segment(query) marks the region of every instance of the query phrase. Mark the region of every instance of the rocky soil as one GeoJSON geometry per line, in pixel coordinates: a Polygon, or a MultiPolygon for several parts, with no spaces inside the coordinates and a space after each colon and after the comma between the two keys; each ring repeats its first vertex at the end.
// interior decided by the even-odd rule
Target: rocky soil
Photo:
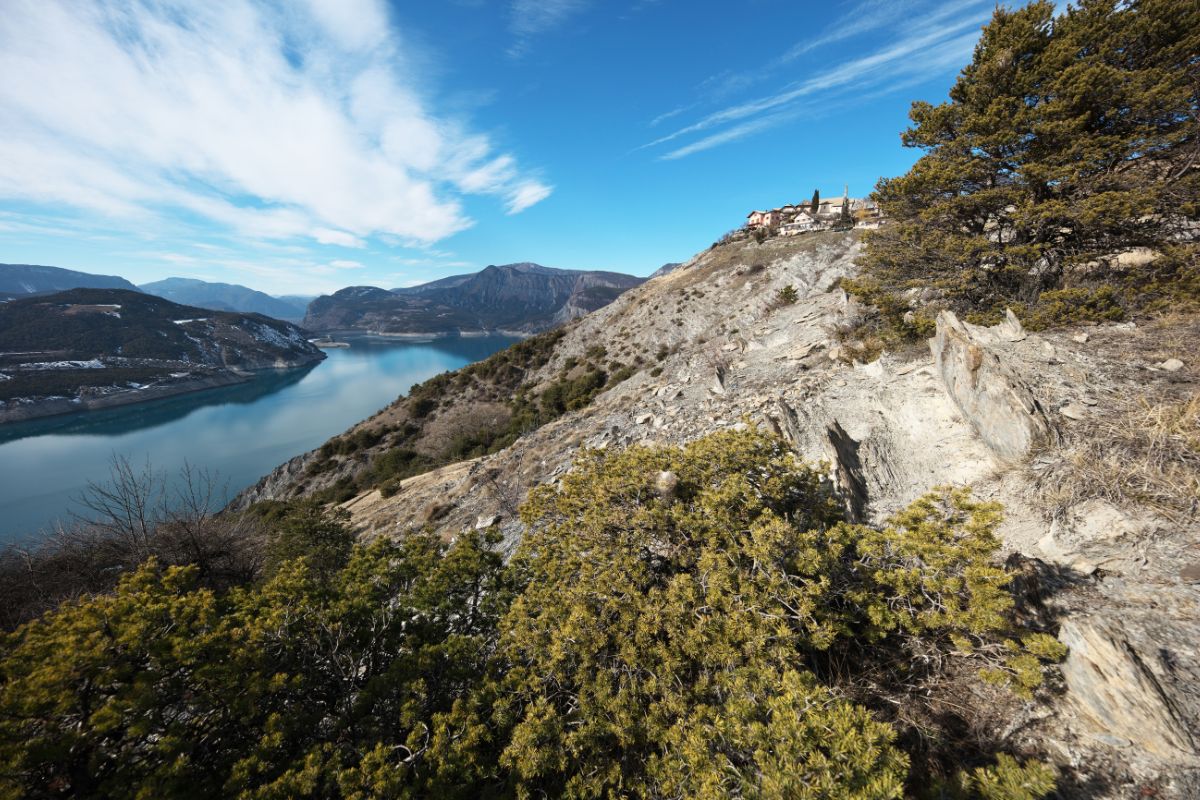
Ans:
{"type": "MultiPolygon", "coordinates": [[[[367,492],[344,504],[364,537],[401,535],[414,526],[433,525],[450,537],[465,528],[498,525],[511,548],[523,532],[515,511],[530,487],[560,477],[581,449],[684,442],[723,427],[758,424],[784,435],[804,458],[823,462],[855,518],[878,521],[936,485],[965,485],[1007,509],[1002,533],[1028,613],[1040,615],[1071,649],[1055,696],[1005,709],[1007,737],[1015,750],[1037,751],[1061,767],[1064,796],[1200,798],[1200,519],[1197,514],[1200,437],[1199,362],[1190,348],[1200,330],[1196,319],[1114,324],[1049,333],[1027,333],[1014,318],[990,329],[970,325],[945,312],[927,349],[885,354],[870,364],[848,363],[840,338],[863,311],[837,287],[838,278],[853,274],[860,246],[854,234],[824,233],[763,243],[741,242],[710,250],[571,325],[547,363],[524,384],[541,386],[598,344],[627,364],[642,356],[643,368],[581,409],[528,434],[501,452],[408,478],[393,497],[367,492]],[[799,299],[781,304],[779,290],[791,285],[799,299]]],[[[251,493],[256,500],[295,492],[313,453],[282,466],[251,493]]]]}

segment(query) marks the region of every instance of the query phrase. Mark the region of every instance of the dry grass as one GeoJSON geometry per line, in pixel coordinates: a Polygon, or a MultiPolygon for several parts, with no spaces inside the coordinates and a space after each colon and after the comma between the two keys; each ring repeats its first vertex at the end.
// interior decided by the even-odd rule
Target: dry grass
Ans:
{"type": "Polygon", "coordinates": [[[1098,497],[1121,507],[1137,505],[1152,507],[1173,520],[1196,516],[1200,510],[1200,393],[1184,398],[1136,398],[1081,427],[1062,448],[1036,459],[1035,485],[1040,499],[1058,516],[1075,504],[1098,497]]]}

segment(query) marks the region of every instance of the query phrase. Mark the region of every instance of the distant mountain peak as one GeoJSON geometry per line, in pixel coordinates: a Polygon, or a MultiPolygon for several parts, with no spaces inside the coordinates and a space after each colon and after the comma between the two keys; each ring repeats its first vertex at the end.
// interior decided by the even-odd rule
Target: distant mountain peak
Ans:
{"type": "Polygon", "coordinates": [[[451,276],[413,287],[404,287],[389,291],[373,287],[350,287],[313,301],[303,324],[313,330],[365,329],[391,333],[452,333],[458,331],[503,330],[537,332],[601,307],[645,279],[618,273],[555,269],[528,261],[501,265],[489,265],[476,273],[451,276]]]}
{"type": "Polygon", "coordinates": [[[141,285],[141,290],[178,303],[210,309],[259,313],[274,318],[298,322],[305,314],[306,304],[277,298],[241,285],[206,281],[192,278],[170,277],[165,279],[141,285]]]}
{"type": "Polygon", "coordinates": [[[0,299],[22,297],[26,296],[59,292],[78,288],[121,289],[137,291],[137,287],[125,279],[118,276],[94,274],[51,266],[23,264],[0,264],[0,299]]]}

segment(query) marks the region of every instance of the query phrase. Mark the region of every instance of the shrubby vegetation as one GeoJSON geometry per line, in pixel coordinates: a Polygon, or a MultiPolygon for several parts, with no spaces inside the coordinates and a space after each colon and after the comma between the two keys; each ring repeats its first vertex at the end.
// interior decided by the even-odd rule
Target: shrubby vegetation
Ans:
{"type": "MultiPolygon", "coordinates": [[[[162,565],[192,565],[198,585],[219,591],[254,580],[263,570],[265,533],[259,514],[214,514],[213,509],[225,501],[223,487],[215,475],[185,464],[172,481],[148,464],[138,467],[125,458],[114,458],[108,482],[91,483],[79,499],[78,516],[28,545],[10,545],[0,550],[0,629],[10,629],[68,600],[112,590],[122,576],[153,557],[162,565]]],[[[282,518],[290,506],[277,505],[276,519],[282,518]]]]}
{"type": "Polygon", "coordinates": [[[10,378],[0,382],[0,400],[9,400],[17,398],[62,396],[75,397],[83,387],[98,386],[114,386],[125,387],[130,382],[149,383],[166,378],[171,374],[170,368],[140,367],[110,367],[98,369],[30,370],[23,371],[13,370],[6,373],[10,378]]]}
{"type": "Polygon", "coordinates": [[[1131,313],[1200,307],[1200,271],[1197,267],[1196,220],[1200,213],[1200,171],[1198,167],[1200,88],[1200,6],[1168,0],[1086,0],[1055,16],[1053,3],[1043,0],[1014,11],[998,8],[945,104],[914,103],[902,142],[925,153],[905,176],[880,181],[874,194],[890,223],[868,234],[864,275],[842,285],[878,309],[875,332],[890,340],[928,336],[938,308],[949,308],[978,323],[996,322],[1010,306],[1029,328],[1118,319],[1131,313]]]}
{"type": "Polygon", "coordinates": [[[496,554],[493,534],[472,530],[449,543],[429,533],[354,545],[343,521],[310,505],[270,504],[257,515],[270,530],[262,573],[243,584],[222,589],[202,585],[198,568],[149,561],[122,579],[115,591],[73,600],[8,634],[0,661],[0,797],[413,797],[814,797],[893,798],[908,795],[1019,800],[1046,796],[1055,783],[1047,766],[985,751],[931,746],[945,711],[928,715],[918,736],[908,720],[935,701],[941,682],[974,670],[1025,693],[1036,690],[1061,649],[1051,637],[1017,627],[1006,572],[995,565],[997,509],[954,491],[935,491],[880,528],[845,523],[816,471],[798,462],[781,441],[752,431],[718,433],[685,447],[587,454],[559,485],[537,488],[521,511],[529,531],[509,565],[496,554]]]}
{"type": "Polygon", "coordinates": [[[337,459],[367,451],[386,440],[387,447],[372,455],[366,465],[315,495],[322,501],[342,502],[369,488],[379,488],[386,497],[398,492],[400,481],[450,463],[494,453],[512,444],[517,438],[565,415],[588,406],[598,394],[633,376],[637,367],[614,360],[606,361],[608,354],[603,344],[590,347],[581,358],[568,358],[555,378],[535,391],[523,381],[552,358],[554,346],[565,334],[559,329],[528,339],[453,373],[444,373],[412,387],[408,396],[398,401],[408,410],[409,422],[399,427],[364,429],[327,441],[307,471],[315,475],[338,467],[337,459]],[[434,453],[417,445],[427,426],[435,421],[441,408],[448,408],[465,395],[503,406],[507,416],[501,424],[460,431],[434,453]]]}

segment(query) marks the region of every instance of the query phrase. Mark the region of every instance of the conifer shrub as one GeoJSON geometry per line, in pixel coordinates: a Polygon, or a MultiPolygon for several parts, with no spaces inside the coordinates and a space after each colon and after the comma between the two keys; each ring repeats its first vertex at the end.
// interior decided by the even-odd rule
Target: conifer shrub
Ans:
{"type": "Polygon", "coordinates": [[[5,638],[0,663],[0,798],[292,798],[453,796],[420,788],[434,718],[470,692],[483,667],[496,617],[505,600],[501,561],[488,534],[471,532],[450,545],[428,534],[356,547],[340,569],[323,575],[304,557],[284,562],[266,583],[220,594],[198,587],[195,567],[162,568],[153,561],[123,579],[115,593],[68,603],[5,638]]]}
{"type": "MultiPolygon", "coordinates": [[[[997,508],[948,489],[923,498],[882,529],[845,523],[817,471],[798,462],[782,441],[750,431],[719,433],[681,449],[638,449],[586,455],[560,485],[537,488],[521,511],[528,530],[511,566],[520,592],[499,625],[496,674],[482,699],[447,725],[466,740],[491,742],[498,754],[495,775],[516,783],[518,796],[741,797],[898,797],[903,793],[910,761],[897,742],[897,732],[870,708],[886,691],[894,701],[914,679],[913,665],[967,659],[990,678],[1027,693],[1039,686],[1046,663],[1061,657],[1061,647],[1048,635],[1018,630],[1012,620],[1007,573],[995,565],[997,508]],[[674,475],[670,492],[656,488],[657,475],[674,475]],[[857,664],[852,674],[838,675],[833,664],[857,664]]],[[[1046,768],[1031,764],[1029,774],[1045,775],[1046,768]]]]}
{"type": "Polygon", "coordinates": [[[450,542],[429,532],[353,545],[345,519],[309,503],[273,504],[261,517],[274,526],[267,579],[221,592],[198,585],[195,568],[145,564],[113,592],[69,602],[0,641],[0,796],[317,798],[748,797],[898,798],[904,796],[1034,800],[1053,790],[1053,770],[1034,761],[981,751],[930,776],[889,707],[927,703],[926,675],[962,661],[1023,692],[1035,691],[1061,649],[1053,639],[1015,626],[1006,572],[995,565],[997,508],[950,489],[928,494],[882,527],[847,524],[818,470],[799,462],[782,441],[752,430],[714,434],[685,447],[586,453],[559,485],[537,488],[520,512],[528,533],[507,566],[497,550],[498,532],[465,531],[450,542]]]}

